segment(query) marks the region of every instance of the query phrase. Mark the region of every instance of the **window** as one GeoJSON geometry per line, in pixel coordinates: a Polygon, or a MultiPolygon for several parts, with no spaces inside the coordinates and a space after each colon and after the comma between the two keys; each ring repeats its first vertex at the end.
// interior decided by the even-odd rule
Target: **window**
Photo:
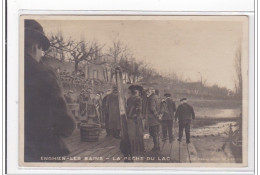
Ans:
{"type": "Polygon", "coordinates": [[[93,77],[94,79],[98,79],[98,74],[97,70],[93,70],[93,77]]]}

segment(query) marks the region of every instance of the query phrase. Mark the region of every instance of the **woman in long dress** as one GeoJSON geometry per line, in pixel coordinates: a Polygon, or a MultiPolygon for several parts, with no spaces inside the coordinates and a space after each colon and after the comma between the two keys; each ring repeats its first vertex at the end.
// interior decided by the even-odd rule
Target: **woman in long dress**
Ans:
{"type": "Polygon", "coordinates": [[[144,151],[143,129],[142,118],[142,99],[140,96],[140,92],[142,91],[142,87],[138,85],[132,85],[128,88],[129,90],[129,96],[130,96],[127,100],[126,112],[127,116],[128,133],[129,137],[130,147],[131,156],[141,156],[144,151]]]}

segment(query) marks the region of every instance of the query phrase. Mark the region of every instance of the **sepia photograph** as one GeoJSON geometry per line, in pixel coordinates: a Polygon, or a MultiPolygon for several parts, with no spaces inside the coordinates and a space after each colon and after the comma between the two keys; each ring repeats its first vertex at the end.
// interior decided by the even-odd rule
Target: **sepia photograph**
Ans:
{"type": "Polygon", "coordinates": [[[43,166],[72,167],[129,166],[142,167],[246,167],[248,163],[248,30],[248,16],[187,16],[183,15],[155,16],[143,15],[121,16],[47,15],[21,15],[19,21],[19,47],[20,51],[19,64],[19,97],[21,101],[19,105],[19,165],[27,167],[43,166]]]}

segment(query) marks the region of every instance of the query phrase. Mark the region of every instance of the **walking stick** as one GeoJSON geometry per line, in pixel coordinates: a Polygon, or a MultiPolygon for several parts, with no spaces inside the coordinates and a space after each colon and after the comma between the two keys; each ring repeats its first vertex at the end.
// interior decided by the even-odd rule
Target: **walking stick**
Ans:
{"type": "Polygon", "coordinates": [[[188,154],[189,158],[189,162],[191,163],[190,154],[188,146],[188,144],[186,142],[188,154]]]}

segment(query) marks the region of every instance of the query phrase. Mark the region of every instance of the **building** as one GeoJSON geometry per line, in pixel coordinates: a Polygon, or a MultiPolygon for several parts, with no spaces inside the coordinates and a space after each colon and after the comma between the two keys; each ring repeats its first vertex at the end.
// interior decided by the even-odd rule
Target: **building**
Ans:
{"type": "Polygon", "coordinates": [[[111,77],[111,70],[110,72],[111,68],[110,68],[107,63],[98,63],[100,64],[94,63],[89,63],[85,65],[85,79],[93,79],[103,81],[110,81],[111,77]]]}

